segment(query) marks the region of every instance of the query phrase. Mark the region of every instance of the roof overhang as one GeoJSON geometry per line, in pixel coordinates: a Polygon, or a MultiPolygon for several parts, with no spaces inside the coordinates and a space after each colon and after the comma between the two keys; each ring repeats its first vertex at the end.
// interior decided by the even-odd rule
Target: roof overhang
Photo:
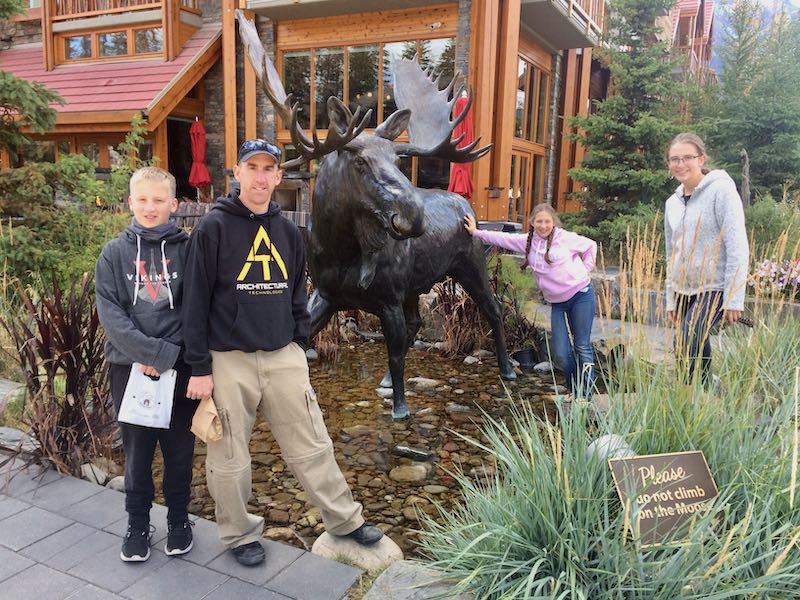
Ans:
{"type": "Polygon", "coordinates": [[[575,10],[574,2],[571,11],[569,2],[562,0],[521,0],[521,25],[528,31],[533,32],[544,42],[549,46],[557,50],[592,47],[599,44],[599,36],[595,25],[581,10],[575,10]]]}
{"type": "Polygon", "coordinates": [[[274,21],[280,21],[334,16],[348,14],[379,11],[398,10],[421,7],[426,7],[444,2],[432,2],[424,0],[383,0],[378,4],[373,0],[247,0],[247,9],[251,10],[261,16],[267,17],[274,21]]]}

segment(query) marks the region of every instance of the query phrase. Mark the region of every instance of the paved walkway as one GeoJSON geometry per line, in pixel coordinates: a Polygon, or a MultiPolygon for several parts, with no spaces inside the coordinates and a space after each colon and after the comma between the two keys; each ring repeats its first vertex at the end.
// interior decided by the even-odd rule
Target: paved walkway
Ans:
{"type": "MultiPolygon", "coordinates": [[[[166,507],[154,505],[151,515],[152,524],[156,526],[150,560],[143,563],[123,563],[118,556],[127,525],[123,493],[37,467],[19,471],[19,461],[0,466],[0,600],[110,600],[115,599],[148,600],[338,600],[345,597],[362,572],[358,569],[325,559],[285,544],[263,539],[267,554],[266,565],[252,568],[241,567],[218,541],[215,523],[197,518],[194,529],[195,545],[191,552],[181,557],[168,557],[162,552],[166,535],[166,507]]],[[[0,463],[8,457],[0,453],[0,463]]]]}

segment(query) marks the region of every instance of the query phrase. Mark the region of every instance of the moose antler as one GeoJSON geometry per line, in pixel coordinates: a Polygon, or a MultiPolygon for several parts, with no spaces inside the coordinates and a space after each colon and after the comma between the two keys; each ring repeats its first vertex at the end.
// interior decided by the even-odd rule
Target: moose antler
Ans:
{"type": "Polygon", "coordinates": [[[242,11],[237,8],[235,15],[239,25],[240,37],[263,90],[282,120],[289,128],[293,144],[302,156],[280,164],[282,168],[290,168],[321,157],[343,147],[362,132],[370,121],[371,109],[362,117],[363,110],[360,106],[354,116],[345,105],[337,97],[330,97],[327,102],[327,110],[330,123],[325,141],[321,143],[315,128],[311,130],[313,139],[308,139],[298,121],[299,103],[292,104],[292,95],[286,93],[275,67],[264,49],[253,22],[247,19],[242,11]]]}
{"type": "Polygon", "coordinates": [[[475,150],[480,138],[462,148],[456,148],[463,140],[463,135],[452,140],[452,132],[466,117],[472,105],[473,95],[470,93],[468,102],[463,111],[451,121],[450,116],[454,104],[463,87],[459,87],[456,93],[452,93],[460,74],[456,72],[447,86],[439,91],[439,82],[442,76],[435,80],[421,68],[415,57],[414,59],[394,59],[393,64],[393,72],[395,88],[395,99],[398,109],[410,109],[411,113],[408,125],[409,143],[395,143],[395,149],[398,154],[436,157],[459,163],[475,161],[489,152],[493,148],[491,144],[475,150]]]}

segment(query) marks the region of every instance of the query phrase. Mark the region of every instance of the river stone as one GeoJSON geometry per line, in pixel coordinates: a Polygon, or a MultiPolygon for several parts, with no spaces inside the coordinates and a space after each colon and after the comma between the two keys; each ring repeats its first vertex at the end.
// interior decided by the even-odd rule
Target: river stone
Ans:
{"type": "Polygon", "coordinates": [[[472,365],[476,364],[480,362],[480,358],[473,356],[468,356],[464,359],[463,364],[468,365],[472,365]]]}
{"type": "Polygon", "coordinates": [[[442,382],[438,380],[421,377],[412,377],[407,380],[407,384],[414,385],[418,389],[425,390],[430,389],[434,389],[442,385],[442,382]]]}
{"type": "Polygon", "coordinates": [[[637,455],[634,451],[621,435],[613,434],[607,434],[593,441],[586,449],[586,455],[587,459],[596,457],[600,460],[605,461],[612,458],[630,458],[637,455]]]}
{"type": "Polygon", "coordinates": [[[120,475],[113,478],[106,483],[105,487],[121,492],[125,492],[125,485],[124,476],[120,475]]]}
{"type": "Polygon", "coordinates": [[[392,454],[412,459],[418,461],[426,461],[431,459],[434,456],[428,451],[403,445],[396,445],[391,451],[392,454]]]}
{"type": "Polygon", "coordinates": [[[318,359],[318,354],[316,350],[312,348],[309,348],[306,352],[306,356],[308,361],[314,361],[318,359]]]}
{"type": "Polygon", "coordinates": [[[392,563],[374,582],[371,589],[363,596],[363,600],[428,600],[434,598],[447,598],[451,600],[474,600],[475,596],[467,593],[463,593],[456,596],[450,593],[453,584],[444,579],[444,575],[440,572],[418,563],[406,560],[392,563]]]}
{"type": "Polygon", "coordinates": [[[380,387],[375,390],[378,396],[384,399],[389,399],[393,398],[393,388],[380,387]]]}
{"type": "Polygon", "coordinates": [[[373,430],[372,428],[366,425],[362,424],[352,426],[341,429],[347,436],[356,437],[366,435],[372,432],[373,430]]]}
{"type": "Polygon", "coordinates": [[[283,510],[274,509],[270,509],[267,515],[267,519],[271,522],[281,524],[288,524],[290,521],[290,516],[288,512],[283,510]]]}
{"type": "Polygon", "coordinates": [[[550,373],[553,367],[551,363],[547,361],[542,362],[538,363],[533,367],[533,371],[537,373],[550,373]]]}
{"type": "Polygon", "coordinates": [[[436,495],[444,493],[450,490],[449,488],[439,485],[426,485],[422,487],[424,491],[430,494],[436,495]]]}
{"type": "Polygon", "coordinates": [[[0,445],[10,448],[16,448],[21,445],[21,450],[24,452],[32,452],[36,450],[37,445],[33,437],[17,429],[3,426],[4,427],[0,427],[0,445]]]}
{"type": "Polygon", "coordinates": [[[458,404],[454,402],[448,402],[445,408],[447,413],[467,413],[473,411],[470,407],[463,405],[458,404]]]}
{"type": "Polygon", "coordinates": [[[394,468],[390,471],[389,476],[391,480],[399,482],[419,482],[424,480],[427,478],[429,471],[429,467],[427,464],[417,463],[418,464],[406,465],[402,465],[394,468]]]}
{"type": "Polygon", "coordinates": [[[82,478],[93,483],[100,485],[104,485],[108,479],[108,474],[105,470],[94,464],[90,463],[83,463],[80,468],[82,478]]]}
{"type": "Polygon", "coordinates": [[[423,351],[427,350],[431,347],[431,343],[420,340],[416,340],[414,343],[413,347],[415,350],[419,350],[423,351]]]}
{"type": "Polygon", "coordinates": [[[362,569],[375,572],[380,570],[392,563],[403,560],[403,554],[399,546],[385,534],[377,543],[367,546],[363,546],[350,539],[331,535],[325,531],[313,544],[311,552],[319,556],[333,560],[339,560],[344,557],[355,566],[362,569]]]}
{"type": "Polygon", "coordinates": [[[264,534],[266,538],[276,541],[290,541],[295,538],[295,532],[289,527],[273,527],[271,528],[267,528],[264,534]]]}

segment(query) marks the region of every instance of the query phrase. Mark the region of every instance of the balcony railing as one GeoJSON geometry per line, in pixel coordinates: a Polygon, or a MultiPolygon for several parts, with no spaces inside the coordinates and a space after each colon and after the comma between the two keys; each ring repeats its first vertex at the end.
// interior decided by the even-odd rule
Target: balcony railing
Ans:
{"type": "Polygon", "coordinates": [[[599,37],[604,31],[606,0],[560,0],[568,6],[568,12],[570,17],[579,21],[585,29],[586,34],[593,35],[599,37]]]}
{"type": "MultiPolygon", "coordinates": [[[[61,20],[99,16],[116,13],[156,9],[161,9],[163,1],[143,0],[53,0],[53,20],[61,20]]],[[[180,8],[199,13],[199,0],[177,0],[180,8]]]]}

